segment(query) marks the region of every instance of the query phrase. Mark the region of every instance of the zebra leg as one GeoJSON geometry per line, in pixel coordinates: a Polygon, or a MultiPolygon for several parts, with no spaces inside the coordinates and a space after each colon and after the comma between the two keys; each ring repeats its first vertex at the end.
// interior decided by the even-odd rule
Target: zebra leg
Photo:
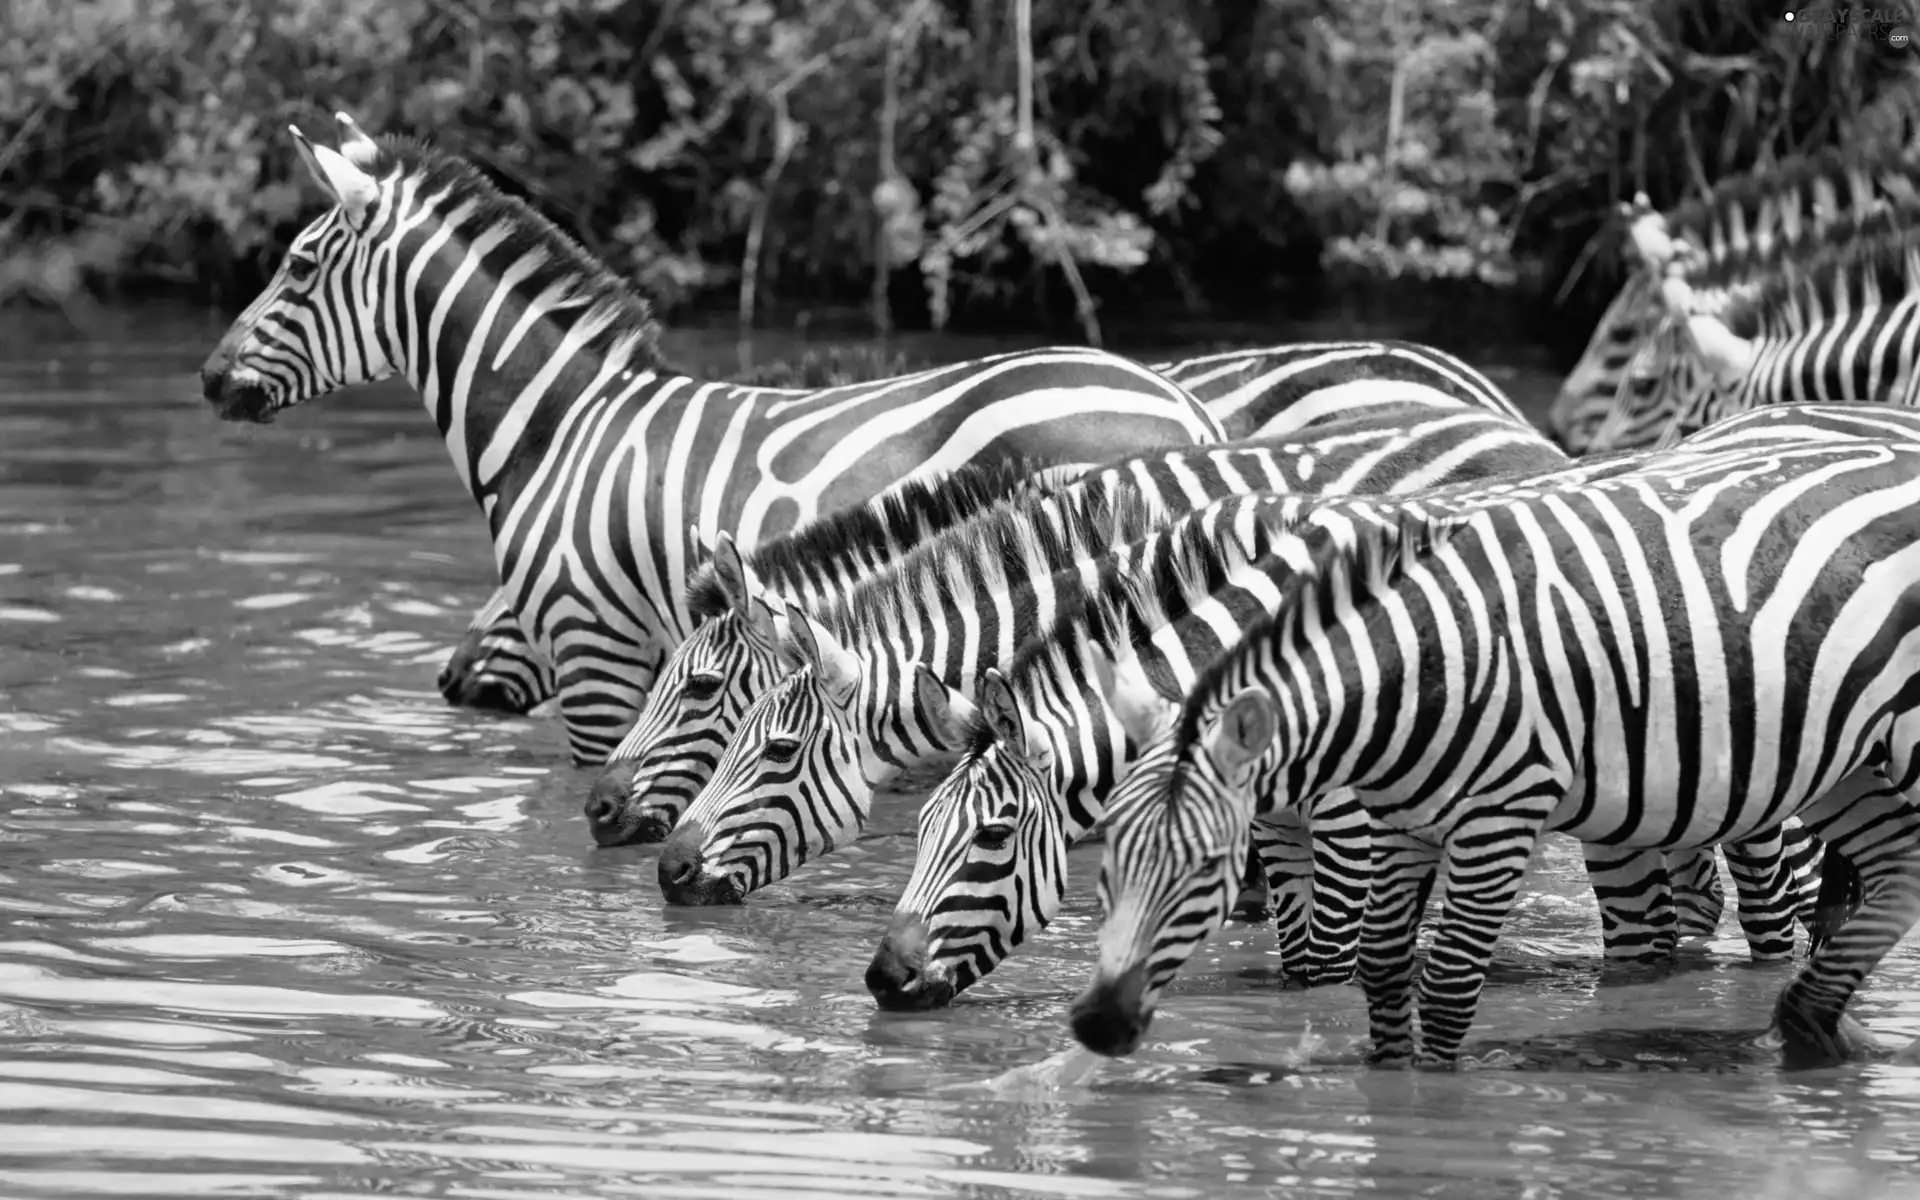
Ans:
{"type": "Polygon", "coordinates": [[[1299,967],[1289,967],[1306,987],[1344,983],[1353,978],[1356,968],[1357,949],[1371,886],[1371,850],[1375,826],[1357,795],[1349,789],[1337,789],[1315,798],[1310,815],[1312,875],[1305,953],[1299,967]]]}
{"type": "MultiPolygon", "coordinates": [[[[1812,935],[1819,919],[1818,907],[1825,883],[1822,867],[1822,860],[1826,850],[1824,843],[1799,818],[1791,818],[1782,826],[1783,863],[1792,880],[1791,895],[1795,918],[1812,935]]],[[[1833,923],[1835,927],[1857,901],[1857,897],[1833,915],[1833,923]]],[[[1845,873],[1851,878],[1852,870],[1850,864],[1845,867],[1845,873]]]]}
{"type": "Polygon", "coordinates": [[[1754,962],[1790,961],[1794,947],[1794,917],[1795,881],[1785,858],[1782,832],[1777,829],[1722,846],[1739,899],[1738,916],[1754,962]]]}
{"type": "Polygon", "coordinates": [[[1825,848],[1819,871],[1819,878],[1811,909],[1806,918],[1809,934],[1809,953],[1816,951],[1831,938],[1848,916],[1859,907],[1862,899],[1862,881],[1850,862],[1829,844],[1825,848]]]}
{"type": "Polygon", "coordinates": [[[1601,914],[1604,958],[1608,964],[1661,962],[1672,958],[1676,947],[1676,921],[1667,858],[1661,852],[1582,843],[1589,878],[1601,914]]]}
{"type": "Polygon", "coordinates": [[[659,673],[668,650],[656,643],[629,648],[636,657],[615,659],[605,640],[595,637],[589,640],[564,627],[555,639],[557,703],[574,767],[603,765],[638,718],[644,700],[659,673]],[[609,671],[607,663],[617,661],[623,670],[609,671]]]}
{"type": "Polygon", "coordinates": [[[1269,859],[1284,852],[1278,847],[1270,844],[1273,835],[1261,820],[1256,819],[1252,824],[1246,867],[1239,895],[1229,919],[1247,922],[1264,922],[1274,907],[1274,882],[1269,859]]]}
{"type": "Polygon", "coordinates": [[[1306,824],[1292,811],[1276,811],[1258,815],[1250,826],[1250,851],[1257,856],[1266,904],[1273,914],[1284,972],[1290,978],[1298,971],[1306,956],[1312,905],[1312,847],[1306,824]]]}
{"type": "Polygon", "coordinates": [[[1421,1043],[1415,1065],[1424,1068],[1452,1069],[1471,1023],[1499,934],[1515,903],[1556,792],[1551,798],[1509,797],[1493,815],[1462,820],[1447,837],[1440,921],[1427,955],[1420,988],[1421,1043]]]}
{"type": "Polygon", "coordinates": [[[1688,852],[1675,852],[1665,855],[1676,919],[1676,934],[1679,939],[1696,937],[1710,938],[1717,930],[1725,910],[1725,894],[1716,858],[1711,848],[1688,852]]]}
{"type": "Polygon", "coordinates": [[[1413,1059],[1413,983],[1415,971],[1415,944],[1420,921],[1431,893],[1440,856],[1440,846],[1402,832],[1378,828],[1373,833],[1370,854],[1371,880],[1358,951],[1358,975],[1368,1003],[1371,1046],[1366,1062],[1375,1065],[1395,1065],[1413,1059]]]}
{"type": "Polygon", "coordinates": [[[1920,813],[1908,795],[1874,772],[1857,772],[1799,815],[1826,843],[1829,852],[1846,857],[1862,883],[1862,903],[1810,957],[1794,980],[1782,991],[1774,1009],[1774,1022],[1781,1035],[1786,1065],[1791,1068],[1827,1065],[1872,1053],[1875,1048],[1862,1029],[1847,1030],[1842,1023],[1846,1004],[1869,972],[1920,919],[1920,813]]]}

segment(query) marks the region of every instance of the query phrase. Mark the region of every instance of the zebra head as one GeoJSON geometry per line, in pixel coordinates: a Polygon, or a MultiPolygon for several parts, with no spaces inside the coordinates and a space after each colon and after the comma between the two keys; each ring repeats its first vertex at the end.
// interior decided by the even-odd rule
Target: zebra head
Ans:
{"type": "Polygon", "coordinates": [[[1096,1053],[1119,1057],[1135,1050],[1150,1024],[1160,992],[1206,937],[1223,924],[1235,904],[1247,857],[1253,816],[1249,785],[1257,762],[1269,750],[1280,724],[1272,695],[1254,686],[1235,695],[1196,739],[1180,751],[1167,719],[1159,722],[1164,731],[1143,753],[1109,803],[1106,847],[1096,888],[1103,915],[1093,979],[1070,1008],[1070,1023],[1076,1039],[1096,1053]]]}
{"type": "Polygon", "coordinates": [[[1064,886],[1070,837],[1063,824],[1063,807],[1052,799],[1061,789],[1054,770],[1059,758],[1044,725],[1024,712],[1004,674],[990,667],[982,676],[978,707],[920,665],[917,675],[917,700],[953,745],[968,746],[965,755],[924,804],[919,817],[918,846],[913,872],[864,980],[880,1008],[902,1012],[940,1007],[994,969],[1033,930],[1043,927],[1057,911],[1064,886]]]}
{"type": "Polygon", "coordinates": [[[1549,435],[1567,452],[1578,455],[1593,449],[1596,435],[1612,409],[1634,359],[1658,327],[1661,317],[1652,274],[1641,270],[1630,276],[1601,318],[1581,358],[1563,382],[1549,410],[1545,422],[1549,435]]]}
{"type": "Polygon", "coordinates": [[[381,176],[386,153],[344,113],[335,115],[342,141],[339,150],[311,143],[298,128],[290,127],[301,160],[333,205],[295,238],[277,272],[261,295],[234,321],[201,368],[204,396],[224,420],[266,423],[280,410],[342,388],[386,379],[397,372],[378,318],[381,292],[374,256],[387,240],[396,215],[398,170],[381,176]]]}
{"type": "Polygon", "coordinates": [[[1632,359],[1607,417],[1596,431],[1588,448],[1590,453],[1649,449],[1659,445],[1678,415],[1701,404],[1713,383],[1696,353],[1684,321],[1667,318],[1632,359]]]}
{"type": "Polygon", "coordinates": [[[1754,341],[1736,335],[1719,315],[1695,310],[1690,285],[1678,278],[1668,280],[1663,291],[1673,319],[1683,332],[1684,347],[1676,368],[1676,411],[1657,446],[1665,449],[1738,410],[1740,385],[1757,366],[1761,354],[1754,341]]]}
{"type": "Polygon", "coordinates": [[[854,838],[864,825],[873,794],[863,750],[870,742],[863,714],[876,690],[866,686],[862,660],[838,644],[798,606],[787,606],[788,640],[784,650],[795,668],[748,708],[711,778],[664,843],[657,870],[663,895],[670,905],[739,904],[747,894],[785,878],[806,862],[854,838]]]}
{"type": "Polygon", "coordinates": [[[921,809],[914,870],[865,977],[868,989],[883,1010],[939,1008],[985,976],[1058,913],[1067,886],[1067,853],[1099,816],[1100,798],[1116,784],[1140,744],[1133,735],[1150,727],[1167,702],[1159,697],[1130,653],[1117,668],[1098,642],[1081,630],[1068,653],[1066,640],[1017,668],[1018,689],[996,668],[983,673],[978,707],[923,669],[919,679],[919,704],[949,726],[951,743],[967,749],[921,809]],[[1116,670],[1132,686],[1116,701],[1116,670]],[[1124,707],[1136,693],[1146,706],[1140,714],[1124,707]]]}
{"type": "Polygon", "coordinates": [[[637,721],[590,792],[584,811],[593,838],[602,846],[663,841],[710,778],[752,702],[771,691],[782,675],[778,652],[785,639],[786,617],[772,609],[771,595],[741,555],[733,539],[723,531],[714,542],[711,565],[719,610],[711,612],[674,651],[658,674],[637,721]]]}

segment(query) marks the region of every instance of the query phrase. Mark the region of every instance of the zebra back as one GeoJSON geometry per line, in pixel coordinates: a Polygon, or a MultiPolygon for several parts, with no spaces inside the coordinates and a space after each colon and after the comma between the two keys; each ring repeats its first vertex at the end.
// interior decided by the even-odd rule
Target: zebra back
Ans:
{"type": "Polygon", "coordinates": [[[1495,383],[1458,357],[1418,343],[1395,339],[1296,343],[1256,349],[1231,351],[1150,365],[1152,369],[1181,385],[1205,406],[1232,440],[1295,435],[1321,423],[1342,421],[1377,409],[1411,405],[1434,408],[1466,407],[1525,421],[1524,415],[1495,383]]]}
{"type": "MultiPolygon", "coordinates": [[[[1677,205],[1660,219],[1661,232],[1687,245],[1678,269],[1691,287],[1700,311],[1715,311],[1738,302],[1806,247],[1864,225],[1880,213],[1908,211],[1920,203],[1920,160],[1898,150],[1874,154],[1836,148],[1783,161],[1771,167],[1721,181],[1703,197],[1677,205]]],[[[1617,411],[1623,387],[1642,398],[1666,371],[1684,369],[1670,344],[1653,345],[1668,315],[1659,293],[1665,263],[1632,270],[1556,397],[1546,419],[1550,434],[1573,454],[1593,449],[1629,449],[1653,443],[1598,440],[1597,436],[1610,413],[1617,411]]]]}

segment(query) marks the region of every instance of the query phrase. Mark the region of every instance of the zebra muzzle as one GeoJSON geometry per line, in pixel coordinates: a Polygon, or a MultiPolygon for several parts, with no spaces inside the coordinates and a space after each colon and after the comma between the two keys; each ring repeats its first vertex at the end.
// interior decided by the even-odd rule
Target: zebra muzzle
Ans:
{"type": "Polygon", "coordinates": [[[602,847],[658,843],[667,839],[673,827],[673,814],[655,807],[640,804],[633,792],[633,783],[639,764],[634,761],[610,762],[592,785],[583,806],[583,813],[594,841],[602,847]]]}
{"type": "Polygon", "coordinates": [[[221,419],[232,422],[271,423],[274,407],[271,396],[263,386],[250,380],[236,380],[231,369],[203,369],[203,394],[221,419]]]}
{"type": "Polygon", "coordinates": [[[928,972],[927,956],[929,939],[926,923],[916,916],[900,915],[895,917],[869,965],[865,975],[865,985],[881,1010],[897,1012],[924,1011],[942,1007],[951,1002],[956,991],[949,976],[928,972]]]}
{"type": "Polygon", "coordinates": [[[1152,1009],[1146,1003],[1146,969],[1144,963],[1132,967],[1116,978],[1098,977],[1074,1003],[1070,1011],[1070,1025],[1077,1040],[1090,1051],[1113,1057],[1128,1055],[1138,1047],[1152,1019],[1152,1009]]]}
{"type": "Polygon", "coordinates": [[[658,881],[664,899],[669,905],[700,907],[737,905],[743,902],[745,890],[730,872],[710,869],[703,851],[705,830],[695,827],[681,827],[664,842],[657,868],[658,881]]]}

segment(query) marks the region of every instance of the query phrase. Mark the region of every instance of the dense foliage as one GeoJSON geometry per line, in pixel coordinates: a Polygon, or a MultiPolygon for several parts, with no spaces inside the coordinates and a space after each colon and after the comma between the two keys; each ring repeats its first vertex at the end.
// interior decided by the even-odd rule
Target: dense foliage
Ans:
{"type": "Polygon", "coordinates": [[[1032,6],[1031,140],[1023,131],[1015,0],[9,0],[0,10],[0,295],[66,303],[110,287],[182,286],[234,303],[258,284],[313,203],[283,133],[290,120],[331,136],[324,116],[345,107],[370,129],[427,132],[523,193],[667,306],[722,302],[749,318],[768,309],[869,306],[876,322],[1094,320],[1089,296],[1107,311],[1234,311],[1286,296],[1312,298],[1327,276],[1451,278],[1492,290],[1551,291],[1576,274],[1613,204],[1642,186],[1660,203],[1791,150],[1859,136],[1905,136],[1904,76],[1919,61],[1872,39],[1783,24],[1777,8],[1710,0],[1659,6],[1628,0],[1052,0],[1032,6]]]}

